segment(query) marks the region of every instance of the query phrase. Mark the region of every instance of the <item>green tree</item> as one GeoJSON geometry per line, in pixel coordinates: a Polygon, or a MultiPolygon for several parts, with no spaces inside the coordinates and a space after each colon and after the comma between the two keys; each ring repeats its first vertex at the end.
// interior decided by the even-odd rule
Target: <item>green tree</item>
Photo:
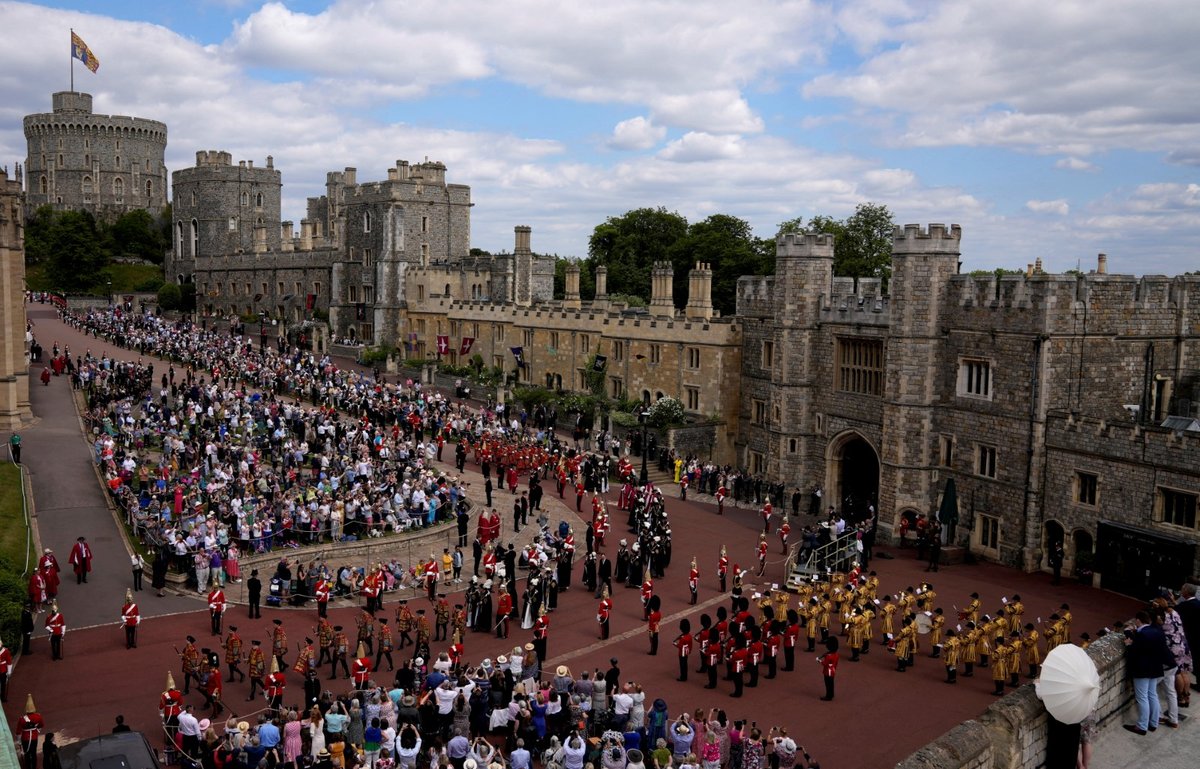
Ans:
{"type": "Polygon", "coordinates": [[[688,224],[683,215],[660,208],[638,208],[618,217],[611,217],[595,228],[589,240],[589,255],[593,274],[596,266],[605,265],[608,269],[607,287],[609,294],[629,294],[648,299],[650,295],[650,273],[654,261],[670,260],[670,248],[687,233],[688,224]]]}
{"type": "Polygon", "coordinates": [[[790,233],[800,233],[805,231],[803,224],[803,217],[796,217],[780,223],[777,227],[777,237],[790,233]]]}
{"type": "Polygon", "coordinates": [[[774,242],[754,237],[751,227],[745,220],[725,214],[715,214],[689,226],[686,234],[675,242],[669,250],[674,271],[674,296],[677,306],[684,307],[687,301],[687,274],[698,263],[708,263],[713,273],[712,300],[714,308],[724,315],[734,314],[735,310],[737,280],[740,276],[769,274],[774,268],[774,242]]]}
{"type": "Polygon", "coordinates": [[[95,221],[89,213],[76,211],[57,212],[49,234],[48,274],[55,286],[67,291],[83,291],[95,287],[101,280],[102,272],[108,261],[108,256],[102,245],[95,221]]]}
{"type": "Polygon", "coordinates": [[[891,237],[895,225],[892,214],[885,205],[870,203],[859,204],[853,214],[844,221],[824,216],[812,217],[807,231],[831,233],[835,239],[834,275],[846,277],[874,277],[889,280],[891,272],[891,237]]]}
{"type": "Polygon", "coordinates": [[[182,305],[182,292],[179,285],[172,283],[166,283],[158,289],[157,299],[159,308],[165,311],[172,311],[180,309],[182,305]]]}
{"type": "Polygon", "coordinates": [[[25,258],[27,264],[37,264],[48,260],[51,253],[51,243],[52,233],[57,217],[53,207],[49,205],[44,205],[39,207],[27,221],[25,229],[25,258]]]}
{"type": "Polygon", "coordinates": [[[137,209],[123,214],[110,226],[106,228],[106,243],[111,253],[115,256],[140,259],[157,264],[162,264],[166,243],[163,239],[161,224],[145,209],[137,209]]]}

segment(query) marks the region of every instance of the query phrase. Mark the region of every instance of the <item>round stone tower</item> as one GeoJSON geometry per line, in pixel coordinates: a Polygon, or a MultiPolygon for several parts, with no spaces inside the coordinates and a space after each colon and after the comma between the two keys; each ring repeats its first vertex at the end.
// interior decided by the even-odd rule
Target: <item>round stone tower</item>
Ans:
{"type": "Polygon", "coordinates": [[[157,215],[167,203],[167,177],[164,159],[168,130],[164,123],[135,117],[93,114],[91,94],[76,92],[59,92],[52,95],[52,112],[24,116],[24,131],[27,142],[26,179],[26,209],[30,212],[47,203],[57,209],[88,211],[98,219],[112,220],[129,211],[143,208],[157,215]]]}

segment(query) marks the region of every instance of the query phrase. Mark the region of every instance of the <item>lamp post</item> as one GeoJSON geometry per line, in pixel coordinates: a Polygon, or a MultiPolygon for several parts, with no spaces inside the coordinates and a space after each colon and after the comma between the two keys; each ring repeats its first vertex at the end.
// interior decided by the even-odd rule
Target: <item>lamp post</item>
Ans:
{"type": "Polygon", "coordinates": [[[106,281],[106,286],[108,297],[108,303],[110,307],[113,305],[112,290],[112,283],[111,279],[106,281]]]}
{"type": "Polygon", "coordinates": [[[648,409],[643,409],[639,414],[639,420],[642,426],[641,446],[642,462],[640,477],[640,485],[644,487],[648,482],[648,473],[647,460],[648,454],[647,431],[650,412],[648,409]]]}

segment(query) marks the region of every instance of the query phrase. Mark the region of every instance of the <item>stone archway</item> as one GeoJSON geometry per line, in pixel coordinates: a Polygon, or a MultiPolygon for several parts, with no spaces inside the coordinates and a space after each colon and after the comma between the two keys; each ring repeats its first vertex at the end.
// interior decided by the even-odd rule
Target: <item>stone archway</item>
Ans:
{"type": "Polygon", "coordinates": [[[834,507],[852,522],[866,518],[869,505],[878,509],[878,500],[880,481],[880,465],[878,452],[866,438],[856,431],[847,431],[833,438],[827,450],[826,488],[829,492],[826,497],[826,504],[834,507]]]}
{"type": "Polygon", "coordinates": [[[1065,530],[1063,526],[1058,522],[1054,520],[1047,520],[1043,526],[1043,539],[1041,549],[1043,556],[1042,568],[1049,568],[1049,554],[1051,553],[1055,543],[1064,543],[1064,552],[1066,548],[1065,530]]]}

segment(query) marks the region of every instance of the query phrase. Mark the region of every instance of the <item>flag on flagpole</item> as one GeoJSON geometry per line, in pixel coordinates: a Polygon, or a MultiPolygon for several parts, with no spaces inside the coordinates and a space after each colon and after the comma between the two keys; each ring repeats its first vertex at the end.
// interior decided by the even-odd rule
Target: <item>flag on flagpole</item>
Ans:
{"type": "Polygon", "coordinates": [[[436,340],[437,348],[437,352],[439,356],[448,354],[449,350],[448,335],[437,335],[436,340]]]}
{"type": "Polygon", "coordinates": [[[84,41],[77,34],[71,31],[71,54],[72,58],[80,60],[91,72],[95,73],[98,69],[100,64],[98,59],[84,41]]]}
{"type": "Polygon", "coordinates": [[[524,368],[525,364],[523,357],[523,347],[516,346],[510,348],[511,351],[515,358],[517,366],[520,368],[524,368]]]}
{"type": "Polygon", "coordinates": [[[596,354],[593,363],[593,371],[599,373],[603,372],[605,370],[607,361],[607,356],[596,354]]]}
{"type": "Polygon", "coordinates": [[[461,338],[460,355],[464,356],[469,354],[474,341],[474,337],[464,337],[461,338]]]}

